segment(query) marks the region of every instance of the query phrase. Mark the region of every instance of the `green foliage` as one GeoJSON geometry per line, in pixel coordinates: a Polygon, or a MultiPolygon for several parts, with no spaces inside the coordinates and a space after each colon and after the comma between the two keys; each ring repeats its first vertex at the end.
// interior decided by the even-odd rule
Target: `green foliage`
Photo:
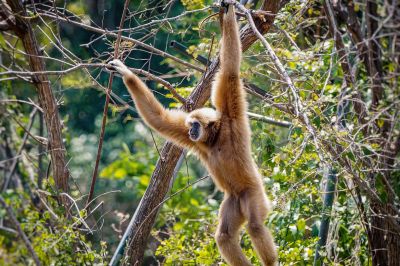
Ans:
{"type": "Polygon", "coordinates": [[[204,7],[204,1],[202,0],[181,0],[182,4],[187,8],[185,9],[191,10],[198,9],[204,7]]]}
{"type": "Polygon", "coordinates": [[[63,76],[61,84],[65,87],[68,88],[73,87],[71,88],[82,89],[87,88],[92,86],[92,82],[91,81],[87,75],[80,71],[79,71],[63,76]]]}
{"type": "MultiPolygon", "coordinates": [[[[21,228],[29,238],[35,252],[38,256],[40,261],[45,265],[82,265],[105,264],[107,256],[107,246],[106,242],[102,242],[97,252],[92,245],[84,235],[77,229],[80,223],[76,220],[67,219],[63,217],[65,210],[62,208],[50,208],[54,206],[58,206],[58,203],[50,197],[45,197],[49,208],[48,210],[40,211],[29,203],[30,199],[28,195],[22,191],[14,192],[8,191],[2,195],[6,198],[7,204],[15,210],[19,210],[16,214],[17,218],[20,222],[21,228]]],[[[0,257],[0,264],[5,265],[27,265],[33,263],[31,256],[21,238],[10,238],[0,232],[0,250],[2,250],[0,257]]],[[[6,217],[4,210],[1,210],[1,218],[6,217]]]]}

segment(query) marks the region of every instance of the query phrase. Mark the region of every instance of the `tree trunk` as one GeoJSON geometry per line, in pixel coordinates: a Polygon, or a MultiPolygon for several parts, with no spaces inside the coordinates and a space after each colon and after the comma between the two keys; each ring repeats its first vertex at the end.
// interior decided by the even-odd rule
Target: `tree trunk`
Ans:
{"type": "MultiPolygon", "coordinates": [[[[372,256],[372,262],[374,266],[400,266],[400,237],[398,233],[396,228],[393,228],[392,224],[389,223],[386,217],[380,214],[379,208],[378,208],[373,205],[371,207],[373,214],[370,221],[371,227],[371,238],[370,244],[372,256]]],[[[387,212],[389,213],[391,212],[388,207],[387,212]]]]}
{"type": "MultiPolygon", "coordinates": [[[[68,192],[68,185],[69,171],[66,165],[65,158],[65,148],[62,139],[62,128],[59,116],[58,107],[50,85],[47,75],[38,74],[32,77],[39,96],[40,107],[42,107],[48,135],[48,141],[49,145],[48,149],[51,156],[51,160],[53,175],[57,189],[62,192],[68,192]]],[[[22,4],[19,0],[7,0],[7,2],[11,8],[14,14],[19,14],[15,16],[16,24],[12,27],[17,36],[21,39],[25,50],[28,55],[31,71],[36,72],[40,72],[45,71],[45,65],[44,61],[40,56],[42,55],[27,14],[22,4]]]]}

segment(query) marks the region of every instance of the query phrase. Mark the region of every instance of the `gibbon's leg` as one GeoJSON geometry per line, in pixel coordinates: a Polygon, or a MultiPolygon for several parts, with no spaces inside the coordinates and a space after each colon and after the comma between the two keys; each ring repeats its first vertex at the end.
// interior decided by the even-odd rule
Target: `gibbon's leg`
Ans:
{"type": "Polygon", "coordinates": [[[240,246],[239,239],[239,231],[241,226],[244,222],[244,218],[240,211],[240,204],[239,199],[231,196],[225,196],[225,198],[221,205],[219,212],[219,223],[217,231],[215,237],[219,250],[222,256],[228,263],[230,265],[236,266],[251,265],[243,253],[240,246]]]}
{"type": "Polygon", "coordinates": [[[119,60],[114,60],[109,63],[114,69],[120,73],[127,88],[131,96],[140,115],[148,125],[166,138],[188,148],[194,147],[194,143],[189,139],[188,132],[189,129],[185,126],[185,122],[187,115],[185,112],[178,110],[169,110],[164,108],[158,101],[150,90],[141,79],[134,74],[119,60]]]}
{"type": "Polygon", "coordinates": [[[243,213],[245,217],[248,222],[247,229],[258,255],[262,262],[266,266],[273,266],[277,265],[277,254],[276,249],[272,235],[269,230],[265,227],[264,222],[266,216],[268,211],[268,201],[262,189],[255,191],[249,191],[241,197],[240,203],[243,213]]]}
{"type": "Polygon", "coordinates": [[[241,54],[241,45],[238,26],[235,14],[235,7],[232,5],[228,5],[228,11],[223,18],[223,36],[221,42],[220,65],[220,69],[213,84],[212,97],[212,102],[218,111],[232,118],[235,118],[245,116],[247,105],[245,97],[245,92],[240,77],[240,64],[242,59],[241,54]]]}

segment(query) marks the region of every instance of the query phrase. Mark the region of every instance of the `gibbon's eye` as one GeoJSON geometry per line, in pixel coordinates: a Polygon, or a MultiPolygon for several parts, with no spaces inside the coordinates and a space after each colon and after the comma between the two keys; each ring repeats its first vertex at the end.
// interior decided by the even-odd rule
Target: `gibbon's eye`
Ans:
{"type": "Polygon", "coordinates": [[[192,128],[194,128],[198,129],[200,127],[200,123],[196,121],[192,122],[192,128]]]}

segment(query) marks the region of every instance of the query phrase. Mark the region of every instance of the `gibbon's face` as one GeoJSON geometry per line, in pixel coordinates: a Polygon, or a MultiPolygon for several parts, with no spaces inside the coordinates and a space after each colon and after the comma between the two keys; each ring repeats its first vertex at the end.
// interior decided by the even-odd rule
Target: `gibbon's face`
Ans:
{"type": "Polygon", "coordinates": [[[200,122],[196,120],[194,120],[189,123],[190,126],[189,131],[189,138],[193,141],[199,141],[201,138],[203,134],[203,130],[202,126],[200,122]]]}
{"type": "Polygon", "coordinates": [[[215,134],[218,129],[218,125],[219,117],[216,111],[210,108],[203,108],[192,111],[185,121],[187,127],[190,140],[197,142],[206,142],[210,140],[215,134]]]}

